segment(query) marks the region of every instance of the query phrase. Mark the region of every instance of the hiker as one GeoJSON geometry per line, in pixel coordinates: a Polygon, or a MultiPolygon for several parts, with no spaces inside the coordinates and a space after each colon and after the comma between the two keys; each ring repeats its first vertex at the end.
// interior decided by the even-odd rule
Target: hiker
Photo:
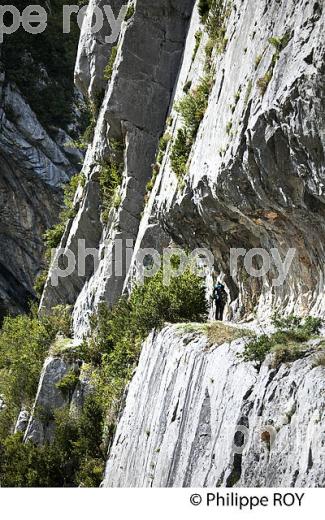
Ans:
{"type": "Polygon", "coordinates": [[[218,321],[223,321],[223,319],[224,309],[228,299],[227,293],[226,293],[224,285],[220,282],[218,282],[215,286],[213,293],[213,298],[215,302],[215,319],[218,321]]]}

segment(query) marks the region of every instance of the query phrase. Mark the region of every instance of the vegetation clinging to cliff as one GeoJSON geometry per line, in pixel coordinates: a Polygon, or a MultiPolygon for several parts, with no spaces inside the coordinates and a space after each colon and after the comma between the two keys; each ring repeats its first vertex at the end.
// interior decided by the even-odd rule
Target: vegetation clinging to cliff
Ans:
{"type": "Polygon", "coordinates": [[[259,365],[263,362],[268,353],[274,352],[274,363],[278,364],[284,361],[293,361],[301,356],[303,348],[307,348],[306,342],[319,332],[323,322],[322,319],[310,316],[303,318],[292,315],[283,318],[276,314],[272,321],[277,330],[274,334],[268,335],[265,334],[246,343],[242,357],[243,361],[253,362],[259,365]]]}
{"type": "Polygon", "coordinates": [[[37,317],[37,309],[33,307],[30,314],[13,317],[6,317],[0,332],[0,394],[5,404],[5,409],[0,412],[0,439],[9,432],[13,421],[23,406],[28,408],[35,396],[41,369],[50,344],[54,341],[57,333],[70,335],[70,317],[69,310],[65,307],[54,308],[51,317],[37,317]]]}
{"type": "MultiPolygon", "coordinates": [[[[135,287],[129,299],[123,297],[112,310],[103,305],[92,319],[91,336],[73,353],[91,367],[93,391],[86,400],[80,415],[76,417],[65,408],[56,411],[54,415],[56,429],[53,443],[38,447],[31,443],[23,444],[21,434],[9,435],[13,424],[23,403],[30,406],[35,393],[43,361],[57,332],[69,334],[70,328],[69,316],[63,308],[49,318],[37,318],[35,312],[31,317],[7,318],[4,328],[0,336],[0,359],[3,370],[11,369],[11,383],[5,387],[0,386],[10,413],[1,412],[0,451],[0,486],[98,486],[102,478],[108,442],[114,431],[116,419],[124,389],[131,377],[139,356],[142,342],[153,328],[160,328],[167,322],[204,321],[208,312],[203,279],[187,270],[181,276],[173,277],[169,285],[165,284],[161,270],[144,284],[135,287]],[[25,394],[19,395],[22,388],[25,394]],[[11,402],[17,403],[12,407],[11,402]]],[[[68,376],[59,387],[62,391],[70,392],[77,382],[75,377],[68,376]]]]}
{"type": "MultiPolygon", "coordinates": [[[[48,11],[48,26],[41,34],[30,34],[21,27],[14,34],[6,35],[3,45],[2,60],[4,64],[7,79],[15,82],[43,125],[47,128],[54,126],[66,129],[73,120],[73,106],[75,99],[75,92],[73,74],[79,36],[79,28],[74,16],[71,20],[71,30],[69,34],[62,34],[62,10],[66,0],[51,0],[50,7],[48,2],[43,0],[39,3],[48,11]]],[[[21,12],[31,3],[26,0],[16,0],[15,5],[21,12]]]]}
{"type": "Polygon", "coordinates": [[[179,129],[171,151],[171,164],[174,172],[180,179],[186,172],[186,168],[191,149],[193,145],[201,122],[203,118],[208,105],[208,101],[213,81],[211,76],[208,74],[201,79],[200,83],[183,97],[176,106],[176,109],[179,113],[183,122],[183,127],[179,129]]]}
{"type": "Polygon", "coordinates": [[[36,295],[40,298],[42,294],[46,281],[53,249],[56,249],[59,245],[67,224],[70,219],[74,218],[76,211],[74,204],[74,199],[77,188],[84,185],[85,179],[81,174],[79,174],[72,177],[68,183],[63,187],[64,197],[64,202],[62,211],[60,213],[58,223],[54,226],[46,231],[43,236],[45,246],[44,257],[44,267],[40,274],[37,277],[35,281],[34,288],[36,295]]]}

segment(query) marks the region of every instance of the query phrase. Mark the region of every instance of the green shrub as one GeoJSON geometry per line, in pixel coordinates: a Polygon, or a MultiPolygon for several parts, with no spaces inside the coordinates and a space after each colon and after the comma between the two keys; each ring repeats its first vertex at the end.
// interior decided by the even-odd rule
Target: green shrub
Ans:
{"type": "Polygon", "coordinates": [[[245,346],[243,355],[241,356],[244,361],[250,361],[259,364],[263,362],[268,353],[273,352],[273,365],[276,366],[284,361],[289,362],[299,358],[302,352],[307,349],[307,342],[314,336],[318,334],[323,323],[322,319],[309,316],[305,318],[296,316],[292,314],[288,316],[284,317],[275,314],[272,319],[272,323],[277,329],[275,333],[271,335],[263,335],[248,342],[245,346]]]}
{"type": "Polygon", "coordinates": [[[231,121],[229,121],[226,126],[226,132],[229,136],[231,133],[231,131],[233,126],[233,122],[231,121]]]}
{"type": "Polygon", "coordinates": [[[207,107],[212,85],[212,79],[209,75],[205,75],[196,88],[192,89],[187,95],[182,98],[176,106],[176,110],[178,111],[182,118],[185,126],[194,138],[205,113],[207,107]]]}
{"type": "Polygon", "coordinates": [[[73,176],[67,184],[63,186],[64,198],[64,207],[59,216],[59,223],[54,226],[55,227],[49,229],[44,233],[43,238],[45,243],[46,249],[45,257],[49,260],[51,256],[51,249],[56,249],[59,245],[66,227],[68,220],[74,218],[75,214],[74,199],[76,191],[79,185],[84,185],[84,177],[80,174],[73,176]]]}
{"type": "Polygon", "coordinates": [[[201,122],[204,116],[207,107],[212,85],[212,79],[210,75],[206,75],[201,80],[197,87],[193,89],[180,100],[176,106],[176,109],[180,115],[184,124],[183,128],[179,129],[171,151],[171,167],[179,179],[186,173],[187,162],[196,136],[201,122]]]}
{"type": "MultiPolygon", "coordinates": [[[[99,486],[103,476],[108,443],[114,433],[117,414],[125,386],[130,379],[141,350],[141,343],[153,328],[161,328],[166,322],[204,321],[207,315],[207,305],[203,280],[188,270],[180,276],[172,278],[169,286],[164,284],[161,270],[142,286],[135,287],[129,299],[124,297],[110,310],[103,304],[91,321],[91,335],[80,348],[78,354],[87,362],[92,364],[92,392],[86,399],[81,413],[77,416],[65,408],[56,411],[49,419],[55,422],[54,442],[36,448],[32,443],[22,444],[22,435],[9,435],[13,420],[20,409],[21,404],[31,402],[34,397],[44,357],[57,332],[65,329],[65,310],[47,318],[23,317],[6,319],[0,338],[0,370],[13,379],[10,393],[4,379],[0,379],[0,393],[4,394],[6,404],[13,401],[17,402],[16,407],[8,407],[12,412],[11,421],[7,420],[6,427],[0,431],[0,485],[4,487],[13,486],[30,487],[99,486]]],[[[70,371],[57,386],[64,392],[71,395],[78,381],[77,375],[70,371]]]]}
{"type": "Polygon", "coordinates": [[[121,185],[124,166],[124,142],[110,139],[110,154],[107,160],[99,162],[100,169],[99,172],[99,180],[102,202],[102,221],[107,224],[110,211],[120,200],[118,191],[121,185]]]}
{"type": "Polygon", "coordinates": [[[174,172],[180,180],[186,173],[187,169],[187,164],[190,153],[192,148],[193,142],[193,137],[183,128],[178,130],[176,138],[173,144],[170,157],[171,161],[171,165],[174,172]]]}
{"type": "Polygon", "coordinates": [[[273,68],[270,68],[265,74],[264,76],[258,79],[257,84],[258,87],[262,96],[265,94],[269,84],[273,76],[273,68]]]}
{"type": "Polygon", "coordinates": [[[311,316],[303,317],[298,317],[293,314],[286,316],[279,315],[278,313],[275,313],[272,318],[272,324],[280,331],[292,331],[296,332],[299,331],[309,336],[319,333],[320,330],[323,324],[323,320],[320,318],[311,316]]]}
{"type": "Polygon", "coordinates": [[[184,86],[183,89],[183,91],[187,94],[190,90],[192,85],[192,81],[187,81],[184,86]]]}
{"type": "Polygon", "coordinates": [[[210,38],[213,43],[213,47],[217,50],[218,53],[223,53],[227,45],[228,41],[226,37],[226,22],[230,15],[232,6],[231,2],[227,2],[226,0],[211,0],[209,13],[206,19],[206,28],[210,38]]]}
{"type": "Polygon", "coordinates": [[[246,88],[245,98],[244,102],[245,106],[246,107],[248,103],[251,96],[253,85],[253,81],[250,79],[247,84],[247,90],[246,88]]]}
{"type": "Polygon", "coordinates": [[[118,48],[117,46],[113,46],[111,52],[110,57],[107,65],[104,70],[104,79],[108,81],[110,81],[112,76],[114,66],[117,55],[118,48]]]}
{"type": "Polygon", "coordinates": [[[62,393],[65,397],[69,397],[69,399],[71,398],[74,391],[79,381],[79,378],[77,374],[72,370],[70,370],[56,385],[57,387],[62,393]]]}
{"type": "Polygon", "coordinates": [[[83,347],[83,358],[97,367],[93,374],[93,383],[97,390],[97,394],[102,406],[108,412],[107,436],[115,429],[115,422],[124,388],[130,379],[139,357],[142,343],[152,329],[159,329],[167,322],[204,321],[207,315],[207,305],[205,297],[205,291],[202,279],[188,271],[178,277],[172,278],[169,286],[164,285],[161,270],[153,278],[149,278],[143,286],[135,287],[129,299],[122,298],[113,309],[109,310],[106,306],[100,307],[98,314],[93,317],[91,325],[92,331],[90,337],[83,347]]]}
{"type": "Polygon", "coordinates": [[[31,405],[36,393],[41,369],[49,348],[58,333],[68,333],[71,329],[71,316],[69,310],[64,307],[58,307],[54,309],[52,315],[39,318],[37,314],[37,309],[33,307],[30,314],[5,318],[0,333],[0,392],[6,404],[6,413],[0,412],[0,439],[12,425],[22,406],[27,407],[31,405]]]}
{"type": "Polygon", "coordinates": [[[0,442],[0,487],[66,487],[77,486],[98,487],[102,479],[105,462],[106,451],[102,448],[103,420],[103,412],[95,397],[90,395],[86,400],[80,417],[71,416],[68,409],[64,408],[55,412],[54,420],[56,426],[53,443],[38,447],[29,442],[25,444],[22,441],[22,434],[10,435],[0,442]]]}
{"type": "Polygon", "coordinates": [[[247,362],[262,363],[269,352],[270,352],[274,345],[274,342],[272,338],[266,335],[263,335],[246,343],[242,357],[243,360],[247,362]]]}
{"type": "MultiPolygon", "coordinates": [[[[66,0],[55,0],[50,3],[42,2],[47,11],[47,27],[45,31],[39,34],[31,34],[22,27],[12,34],[6,36],[2,45],[1,61],[3,62],[6,73],[6,79],[15,82],[42,124],[50,131],[54,126],[69,130],[69,125],[75,121],[74,105],[75,101],[74,69],[80,32],[75,15],[71,19],[71,29],[69,34],[62,34],[62,7],[66,4],[66,0]]],[[[30,3],[26,0],[15,0],[15,6],[22,12],[30,3]]]]}
{"type": "Polygon", "coordinates": [[[202,23],[205,23],[207,19],[212,2],[212,0],[199,0],[198,9],[198,10],[201,20],[202,23]]]}
{"type": "Polygon", "coordinates": [[[130,20],[133,16],[135,12],[135,8],[134,4],[130,4],[128,7],[125,17],[125,21],[126,21],[130,20]]]}
{"type": "Polygon", "coordinates": [[[263,56],[263,54],[261,54],[257,56],[255,60],[255,68],[256,70],[259,66],[262,60],[263,56]]]}
{"type": "Polygon", "coordinates": [[[168,144],[171,140],[171,135],[168,133],[166,133],[160,138],[158,151],[157,156],[157,163],[160,164],[162,163],[168,144]]]}
{"type": "Polygon", "coordinates": [[[192,62],[193,62],[195,58],[201,42],[203,34],[201,30],[200,30],[195,33],[195,46],[193,52],[192,58],[192,62]]]}
{"type": "Polygon", "coordinates": [[[281,37],[273,37],[269,38],[269,43],[274,46],[278,54],[280,54],[287,46],[291,38],[291,34],[292,33],[288,32],[281,37]]]}
{"type": "Polygon", "coordinates": [[[44,267],[37,277],[34,284],[34,290],[38,298],[40,299],[42,295],[47,278],[52,254],[52,250],[58,248],[66,228],[67,222],[75,216],[74,199],[75,193],[79,185],[84,185],[85,180],[83,176],[80,174],[72,177],[69,182],[63,187],[64,195],[64,208],[59,215],[59,222],[51,228],[48,229],[43,235],[43,239],[45,247],[44,256],[44,267]]]}

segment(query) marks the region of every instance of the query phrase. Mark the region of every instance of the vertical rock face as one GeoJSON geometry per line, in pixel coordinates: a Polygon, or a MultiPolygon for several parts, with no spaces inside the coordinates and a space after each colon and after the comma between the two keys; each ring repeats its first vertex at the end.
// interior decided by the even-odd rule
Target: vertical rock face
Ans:
{"type": "MultiPolygon", "coordinates": [[[[286,1],[272,2],[262,1],[255,5],[249,1],[235,1],[226,26],[227,47],[224,53],[215,57],[215,83],[211,93],[207,109],[191,153],[188,170],[181,189],[170,164],[171,145],[168,150],[139,231],[136,250],[155,239],[157,228],[162,227],[178,244],[193,247],[206,247],[214,253],[216,272],[223,273],[233,300],[233,312],[242,316],[254,311],[263,316],[276,306],[299,312],[324,313],[324,144],[324,57],[325,53],[324,30],[324,5],[319,2],[286,1]],[[272,286],[279,273],[273,262],[269,273],[262,278],[245,280],[246,271],[239,259],[237,275],[230,264],[230,252],[232,248],[276,250],[284,260],[290,247],[295,250],[295,256],[285,283],[272,286]],[[276,55],[276,47],[284,37],[287,45],[276,55]],[[267,76],[267,81],[262,93],[261,83],[267,76]]],[[[176,99],[182,99],[184,85],[191,81],[194,88],[203,73],[204,49],[207,40],[204,34],[194,62],[191,58],[195,44],[195,33],[201,27],[194,14],[186,45],[184,60],[176,90],[176,99]]],[[[175,135],[181,124],[180,116],[174,112],[174,127],[167,129],[175,135]]],[[[135,259],[132,272],[137,271],[135,259]]]]}
{"type": "Polygon", "coordinates": [[[42,234],[56,222],[62,199],[60,187],[76,172],[76,165],[81,159],[81,154],[63,146],[68,139],[62,130],[60,143],[55,142],[40,124],[36,116],[15,86],[7,81],[3,72],[0,79],[0,245],[0,321],[4,314],[26,311],[28,301],[35,297],[33,287],[34,281],[41,268],[43,247],[42,234]]]}
{"type": "MultiPolygon", "coordinates": [[[[76,216],[68,222],[60,247],[76,261],[56,284],[52,282],[58,273],[59,251],[51,268],[40,306],[44,313],[59,304],[73,304],[74,338],[79,339],[89,331],[89,318],[102,301],[112,306],[125,291],[130,290],[141,269],[136,260],[140,248],[153,247],[160,253],[172,241],[185,249],[208,248],[215,258],[214,273],[223,277],[231,295],[230,317],[268,316],[276,309],[303,314],[325,314],[324,256],[325,177],[324,160],[325,137],[324,82],[325,70],[324,5],[316,0],[233,0],[225,21],[225,34],[210,56],[213,84],[184,175],[177,177],[171,166],[173,145],[184,123],[175,104],[190,90],[194,94],[207,70],[208,29],[202,25],[195,0],[137,0],[128,4],[128,13],[116,42],[104,40],[111,31],[107,22],[96,37],[85,22],[82,31],[75,74],[78,86],[99,110],[92,142],[87,151],[83,171],[87,182],[75,195],[76,216]],[[235,266],[230,263],[230,249],[262,249],[283,262],[290,248],[295,253],[285,280],[276,283],[280,271],[273,262],[268,273],[259,278],[248,277],[241,258],[235,266]],[[113,159],[117,147],[123,157],[122,180],[106,220],[103,216],[102,172],[113,159]],[[146,184],[151,177],[159,139],[166,128],[171,137],[160,165],[155,164],[152,193],[146,195],[146,184]],[[82,249],[89,248],[85,266],[79,264],[82,249]]],[[[324,368],[311,348],[302,359],[273,368],[268,359],[259,370],[237,358],[243,347],[243,340],[212,346],[202,333],[188,333],[182,328],[168,327],[146,341],[107,462],[105,486],[324,486],[324,368]],[[242,450],[237,449],[244,430],[246,443],[242,450]]],[[[14,86],[1,82],[0,188],[1,210],[0,237],[5,245],[0,251],[0,309],[23,308],[32,290],[32,280],[37,271],[41,230],[55,219],[59,204],[56,188],[70,177],[75,156],[48,137],[14,86]]],[[[52,438],[55,425],[51,411],[68,405],[79,409],[83,398],[82,380],[72,398],[64,396],[57,386],[72,367],[63,357],[49,357],[44,366],[35,403],[24,438],[40,444],[52,438]]],[[[85,20],[94,21],[95,8],[107,5],[103,0],[90,0],[85,20]]],[[[115,19],[123,5],[121,0],[112,1],[115,19]]],[[[16,429],[25,429],[26,417],[22,415],[16,429]]]]}
{"type": "Polygon", "coordinates": [[[24,436],[24,441],[31,441],[36,445],[42,445],[46,442],[50,442],[53,437],[55,428],[54,413],[55,411],[68,405],[70,401],[69,396],[64,394],[57,386],[67,374],[72,366],[64,360],[58,357],[50,357],[46,359],[43,367],[38,389],[33,408],[24,436]]]}
{"type": "MultiPolygon", "coordinates": [[[[88,317],[102,300],[112,305],[124,290],[128,289],[139,272],[136,257],[140,247],[155,247],[160,253],[172,240],[184,248],[204,247],[212,251],[215,261],[214,272],[224,278],[231,295],[230,317],[239,318],[252,314],[265,317],[276,307],[296,312],[320,314],[324,312],[324,127],[324,12],[322,4],[316,1],[299,1],[259,2],[257,7],[247,0],[233,2],[227,19],[223,53],[212,53],[214,82],[207,108],[190,155],[186,174],[180,183],[171,167],[171,153],[174,140],[183,122],[174,107],[190,84],[194,90],[205,73],[207,34],[192,0],[179,4],[170,0],[157,3],[138,0],[128,20],[122,23],[115,63],[100,111],[92,145],[88,149],[84,170],[88,180],[74,222],[69,224],[61,246],[77,254],[79,239],[84,239],[86,247],[98,249],[95,268],[88,258],[85,274],[78,274],[77,267],[54,287],[49,280],[42,301],[45,310],[62,301],[75,305],[74,316],[75,334],[81,336],[88,330],[88,317]],[[116,207],[112,209],[107,224],[103,224],[100,214],[101,196],[98,184],[102,162],[109,160],[115,139],[124,143],[124,173],[116,207]],[[275,255],[267,274],[259,278],[248,277],[242,256],[231,266],[230,251],[237,248],[246,251],[261,248],[275,255]],[[143,216],[145,186],[151,175],[159,136],[163,134],[167,112],[170,107],[172,117],[167,126],[172,137],[143,216]],[[279,282],[279,266],[291,251],[294,256],[287,275],[279,282]],[[135,251],[131,262],[129,251],[134,241],[135,251]],[[197,31],[203,32],[197,49],[197,31]]],[[[83,27],[76,73],[84,91],[94,92],[96,82],[103,86],[103,64],[109,60],[112,44],[103,44],[104,32],[96,42],[83,27]]],[[[87,15],[91,20],[95,3],[90,3],[87,15]]],[[[261,259],[254,258],[256,270],[261,268],[261,259]]],[[[117,1],[115,7],[117,17],[120,5],[117,1]]]]}
{"type": "MultiPolygon", "coordinates": [[[[40,378],[38,389],[32,410],[29,418],[25,416],[27,412],[22,411],[18,419],[16,427],[16,431],[24,431],[24,442],[32,442],[36,445],[40,446],[53,440],[56,425],[55,420],[55,413],[59,410],[68,409],[70,414],[77,415],[81,412],[85,398],[91,390],[91,386],[89,382],[89,373],[82,373],[82,363],[71,354],[67,356],[62,355],[50,356],[45,360],[40,378]],[[65,379],[70,377],[69,382],[64,386],[65,379]]],[[[71,353],[73,348],[71,345],[71,353]]]]}
{"type": "MultiPolygon", "coordinates": [[[[135,241],[144,204],[145,187],[150,178],[158,141],[163,131],[168,110],[183,51],[187,28],[194,1],[187,0],[181,4],[168,0],[153,4],[147,0],[138,0],[134,14],[122,26],[114,68],[99,115],[92,146],[88,149],[84,170],[88,180],[76,219],[64,237],[61,247],[77,252],[79,239],[85,239],[86,247],[98,247],[100,263],[94,272],[89,269],[84,276],[79,276],[76,268],[71,275],[59,280],[57,287],[53,287],[49,279],[44,293],[41,306],[45,309],[63,301],[75,302],[74,320],[76,336],[87,332],[88,318],[101,300],[113,304],[121,294],[129,263],[125,258],[127,248],[135,241]],[[110,158],[112,144],[117,139],[125,144],[123,181],[120,191],[120,204],[118,208],[112,208],[107,225],[102,225],[99,212],[92,210],[100,206],[100,194],[98,189],[99,163],[110,158]],[[121,250],[122,261],[115,259],[121,250]]],[[[86,67],[87,84],[92,82],[91,71],[86,67]]],[[[79,54],[89,54],[87,49],[79,47],[79,54]]],[[[82,60],[78,60],[77,71],[82,67],[82,60]]],[[[88,40],[82,36],[81,41],[88,45],[88,40]]]]}
{"type": "Polygon", "coordinates": [[[111,0],[108,5],[107,0],[90,0],[87,7],[83,24],[83,29],[80,38],[78,52],[75,69],[75,84],[84,95],[88,95],[93,101],[99,93],[106,88],[106,82],[104,78],[104,70],[107,65],[108,58],[114,45],[114,33],[111,26],[108,22],[107,18],[104,14],[104,7],[111,8],[115,19],[119,19],[122,7],[126,5],[126,0],[111,0]],[[100,9],[104,16],[102,28],[96,33],[91,30],[97,17],[94,11],[100,9]]]}
{"type": "Polygon", "coordinates": [[[259,373],[251,364],[241,362],[237,355],[241,352],[243,341],[239,340],[219,346],[209,344],[208,340],[200,334],[187,333],[178,326],[165,328],[160,334],[150,336],[144,345],[136,375],[129,387],[126,403],[107,462],[105,485],[109,487],[197,487],[234,486],[251,487],[324,486],[324,469],[325,460],[323,447],[324,413],[324,366],[314,366],[317,355],[311,352],[303,359],[272,370],[266,360],[259,373]],[[238,449],[242,444],[241,433],[245,435],[245,448],[238,449]]]}

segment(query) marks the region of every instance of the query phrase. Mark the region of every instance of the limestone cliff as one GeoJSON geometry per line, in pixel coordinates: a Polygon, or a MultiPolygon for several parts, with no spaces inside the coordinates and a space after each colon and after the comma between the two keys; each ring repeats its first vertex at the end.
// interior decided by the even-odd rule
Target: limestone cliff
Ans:
{"type": "MultiPolygon", "coordinates": [[[[232,2],[224,21],[223,49],[210,51],[209,65],[214,78],[206,111],[190,153],[186,174],[180,183],[171,167],[171,151],[183,120],[174,107],[188,89],[195,90],[206,73],[208,34],[192,1],[178,3],[166,0],[158,4],[142,0],[137,0],[133,14],[122,26],[112,76],[107,85],[92,144],[88,150],[84,170],[88,179],[77,217],[64,238],[62,245],[75,251],[78,238],[85,238],[87,247],[98,247],[99,266],[95,271],[90,262],[85,276],[79,277],[76,271],[53,287],[48,283],[41,306],[47,309],[62,301],[75,305],[74,315],[75,333],[81,336],[87,329],[88,317],[102,300],[111,304],[129,287],[139,268],[136,264],[136,255],[140,247],[154,247],[160,252],[171,240],[185,248],[205,247],[212,251],[215,259],[214,272],[223,276],[231,295],[230,317],[240,318],[251,313],[261,316],[269,315],[275,307],[297,312],[320,314],[324,312],[324,97],[324,12],[320,2],[259,2],[257,7],[249,0],[232,2]],[[283,260],[291,248],[296,252],[287,279],[279,288],[272,285],[278,273],[273,263],[266,277],[248,279],[241,258],[236,274],[230,264],[231,248],[276,250],[283,260]],[[98,183],[99,163],[110,156],[110,140],[121,139],[125,146],[123,181],[119,194],[120,204],[111,211],[108,224],[102,222],[99,209],[101,202],[98,183]],[[159,138],[165,130],[171,138],[143,216],[145,185],[150,177],[159,138]],[[123,239],[123,245],[135,243],[135,251],[129,270],[129,259],[118,275],[111,273],[116,239],[123,239]],[[171,116],[165,124],[168,111],[171,116]]],[[[103,61],[103,53],[110,55],[111,49],[82,35],[76,77],[83,77],[84,90],[96,81],[96,60],[103,61]]],[[[102,66],[97,74],[102,78],[102,66]]]]}
{"type": "MultiPolygon", "coordinates": [[[[324,5],[316,0],[238,0],[213,2],[215,27],[210,28],[202,7],[212,3],[190,0],[130,0],[116,45],[105,43],[106,25],[96,39],[86,26],[82,28],[75,74],[77,85],[96,107],[96,122],[83,167],[85,186],[79,187],[75,199],[75,216],[68,221],[59,249],[78,255],[80,241],[96,252],[95,263],[88,257],[83,274],[76,267],[55,285],[51,282],[59,266],[65,266],[57,251],[42,297],[40,312],[45,315],[58,304],[72,305],[75,346],[90,331],[90,318],[103,301],[111,308],[124,293],[131,292],[142,267],[136,261],[140,248],[155,248],[159,253],[172,242],[186,250],[205,247],[213,253],[214,265],[206,277],[207,290],[211,292],[213,278],[222,277],[231,296],[226,318],[233,321],[265,320],[275,311],[324,317],[325,308],[324,259],[325,174],[324,165],[325,132],[324,89],[325,70],[324,5]],[[283,261],[290,249],[296,253],[283,284],[272,283],[279,274],[274,263],[263,277],[249,277],[241,257],[236,268],[229,260],[233,249],[275,251],[283,261]],[[185,127],[186,122],[178,102],[188,96],[196,96],[203,88],[204,98],[191,129],[185,127]],[[120,182],[114,185],[109,203],[105,198],[103,177],[113,169],[120,182]],[[123,263],[117,264],[114,256],[121,243],[123,263]]],[[[138,367],[130,385],[107,462],[105,486],[324,486],[324,362],[318,360],[318,344],[310,343],[297,359],[275,364],[268,358],[259,369],[239,358],[245,341],[211,342],[201,330],[187,330],[179,326],[168,326],[160,333],[153,331],[145,342],[138,367]],[[239,454],[237,446],[239,426],[247,429],[246,444],[239,454]]],[[[71,164],[66,155],[47,135],[37,136],[19,118],[12,121],[8,114],[4,119],[8,133],[14,126],[33,148],[21,141],[14,155],[4,139],[3,147],[10,158],[10,172],[23,171],[24,183],[31,169],[24,169],[25,154],[37,154],[37,174],[43,190],[41,218],[50,221],[53,208],[46,203],[53,187],[69,176],[71,164]]],[[[40,444],[50,439],[55,425],[39,419],[35,412],[40,404],[50,411],[72,403],[56,387],[71,367],[60,354],[45,361],[32,416],[28,423],[24,413],[16,427],[26,431],[25,438],[40,444]]],[[[103,0],[90,0],[86,16],[91,21],[95,6],[103,7],[103,0]]],[[[13,86],[3,86],[3,96],[19,95],[13,86]]],[[[117,17],[123,1],[111,2],[117,17]]]]}
{"type": "Polygon", "coordinates": [[[105,485],[111,487],[231,487],[235,485],[243,487],[305,487],[324,486],[324,453],[322,446],[324,423],[324,367],[314,365],[317,354],[311,351],[303,358],[291,364],[270,368],[270,359],[266,360],[259,372],[250,364],[243,363],[238,357],[242,350],[243,340],[236,340],[229,344],[212,345],[201,332],[187,332],[183,326],[166,327],[160,334],[152,334],[145,343],[136,374],[128,389],[126,405],[118,426],[106,469],[105,485]]]}
{"type": "MultiPolygon", "coordinates": [[[[29,34],[21,28],[4,38],[0,51],[0,321],[4,315],[26,311],[30,300],[36,298],[33,287],[36,277],[43,269],[43,233],[57,222],[62,203],[62,187],[79,169],[83,158],[81,153],[69,145],[72,133],[77,131],[79,114],[74,102],[73,67],[78,35],[75,25],[71,34],[63,38],[58,22],[62,15],[60,2],[44,2],[48,15],[48,27],[43,33],[36,35],[29,34]]],[[[22,10],[29,3],[24,0],[15,4],[22,10]]]]}
{"type": "Polygon", "coordinates": [[[78,163],[83,157],[75,150],[64,148],[69,139],[62,129],[59,133],[57,142],[52,138],[40,123],[27,102],[13,83],[7,81],[3,72],[0,79],[0,210],[1,214],[0,225],[0,317],[6,314],[26,311],[28,302],[36,297],[33,288],[36,276],[41,272],[43,262],[42,258],[43,248],[42,234],[56,223],[62,202],[61,186],[77,171],[78,163]]]}

